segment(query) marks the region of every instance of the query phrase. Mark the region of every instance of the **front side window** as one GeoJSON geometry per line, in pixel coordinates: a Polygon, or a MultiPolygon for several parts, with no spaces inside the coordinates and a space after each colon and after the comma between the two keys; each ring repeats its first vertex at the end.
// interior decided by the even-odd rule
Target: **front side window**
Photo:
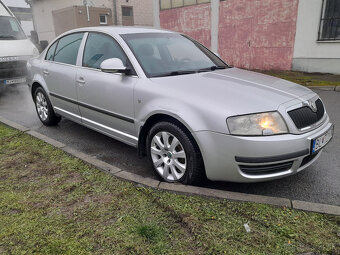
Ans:
{"type": "Polygon", "coordinates": [[[320,23],[319,40],[340,40],[340,0],[325,0],[324,5],[322,11],[322,17],[320,23]]]}
{"type": "Polygon", "coordinates": [[[0,40],[19,40],[26,39],[26,36],[22,30],[16,19],[12,17],[6,16],[0,16],[0,40]]]}
{"type": "Polygon", "coordinates": [[[149,77],[154,77],[184,74],[207,71],[211,71],[217,69],[224,69],[228,67],[224,62],[207,49],[198,43],[182,35],[174,33],[141,33],[137,34],[129,34],[121,35],[135,55],[145,73],[149,77]]]}
{"type": "Polygon", "coordinates": [[[56,62],[73,65],[76,65],[78,53],[80,46],[84,33],[74,33],[76,34],[71,34],[64,37],[59,40],[56,51],[55,52],[54,61],[56,62]]]}
{"type": "Polygon", "coordinates": [[[103,61],[112,58],[117,58],[121,59],[124,65],[128,67],[127,59],[126,55],[115,40],[111,37],[107,35],[99,33],[90,33],[87,40],[84,53],[83,62],[83,66],[91,68],[100,69],[100,66],[103,61]]]}

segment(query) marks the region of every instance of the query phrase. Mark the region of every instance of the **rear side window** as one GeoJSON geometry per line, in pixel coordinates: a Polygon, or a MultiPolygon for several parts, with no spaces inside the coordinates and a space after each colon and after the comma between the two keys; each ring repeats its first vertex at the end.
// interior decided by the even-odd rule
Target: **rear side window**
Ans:
{"type": "Polygon", "coordinates": [[[87,40],[83,60],[83,66],[91,68],[99,69],[102,62],[107,59],[113,58],[117,58],[121,59],[124,65],[128,67],[127,59],[126,55],[115,40],[111,37],[107,35],[98,33],[90,33],[87,40]]]}
{"type": "Polygon", "coordinates": [[[74,34],[68,35],[60,39],[55,52],[54,61],[56,62],[68,64],[72,65],[76,65],[77,58],[80,45],[83,38],[84,33],[76,33],[74,34]]]}
{"type": "Polygon", "coordinates": [[[55,60],[54,59],[54,56],[57,44],[57,42],[55,42],[49,49],[46,55],[46,58],[44,59],[51,61],[55,60]]]}

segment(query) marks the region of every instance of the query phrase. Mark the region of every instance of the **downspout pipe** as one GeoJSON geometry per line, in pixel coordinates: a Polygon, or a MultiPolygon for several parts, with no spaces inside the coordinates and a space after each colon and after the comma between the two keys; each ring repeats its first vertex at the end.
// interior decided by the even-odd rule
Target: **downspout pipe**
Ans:
{"type": "Polygon", "coordinates": [[[118,23],[117,10],[117,0],[113,0],[113,11],[114,19],[114,23],[117,27],[118,23]]]}
{"type": "Polygon", "coordinates": [[[86,7],[86,9],[88,22],[90,22],[90,17],[89,10],[89,6],[87,2],[86,7]]]}

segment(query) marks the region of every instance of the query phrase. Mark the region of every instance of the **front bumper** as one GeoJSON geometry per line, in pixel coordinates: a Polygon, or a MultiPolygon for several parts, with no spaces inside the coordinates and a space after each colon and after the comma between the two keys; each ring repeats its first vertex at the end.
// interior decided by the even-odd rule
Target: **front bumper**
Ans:
{"type": "Polygon", "coordinates": [[[312,156],[310,154],[311,140],[325,133],[331,126],[332,126],[327,116],[327,120],[318,128],[307,133],[295,135],[293,134],[254,137],[238,136],[229,135],[207,131],[194,132],[200,147],[204,161],[207,178],[214,181],[249,182],[259,182],[282,178],[296,173],[304,169],[313,163],[320,155],[322,150],[319,153],[312,156]],[[253,169],[260,169],[261,171],[254,174],[253,169]]]}

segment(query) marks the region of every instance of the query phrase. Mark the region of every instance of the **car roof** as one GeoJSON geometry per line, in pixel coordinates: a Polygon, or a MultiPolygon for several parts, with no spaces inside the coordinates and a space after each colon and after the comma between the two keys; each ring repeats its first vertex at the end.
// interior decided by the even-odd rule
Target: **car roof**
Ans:
{"type": "Polygon", "coordinates": [[[94,32],[103,32],[113,34],[120,34],[118,35],[125,34],[146,33],[174,33],[174,32],[166,30],[153,28],[151,27],[138,27],[134,26],[132,27],[122,26],[124,27],[118,26],[100,26],[98,27],[86,27],[72,30],[65,33],[65,34],[77,32],[91,31],[94,32]]]}

